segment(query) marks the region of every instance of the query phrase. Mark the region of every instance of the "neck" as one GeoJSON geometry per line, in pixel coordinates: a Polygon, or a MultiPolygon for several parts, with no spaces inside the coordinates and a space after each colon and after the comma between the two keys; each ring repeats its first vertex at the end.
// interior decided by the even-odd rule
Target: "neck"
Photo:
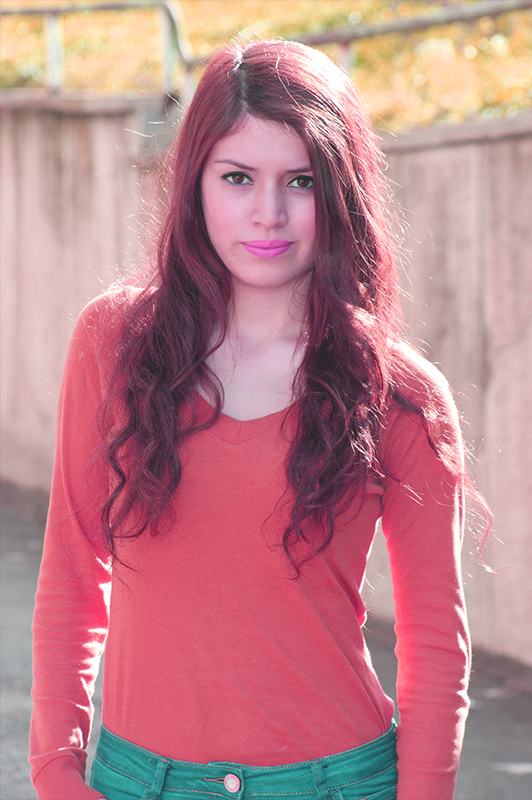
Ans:
{"type": "Polygon", "coordinates": [[[306,310],[306,298],[309,280],[306,279],[295,286],[263,289],[235,284],[231,306],[228,336],[231,340],[255,342],[289,339],[298,340],[304,327],[306,310]]]}

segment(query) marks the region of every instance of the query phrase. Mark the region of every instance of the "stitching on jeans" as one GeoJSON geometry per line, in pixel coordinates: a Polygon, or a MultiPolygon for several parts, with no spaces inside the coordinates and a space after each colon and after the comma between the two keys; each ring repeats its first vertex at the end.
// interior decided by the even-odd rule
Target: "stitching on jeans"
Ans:
{"type": "Polygon", "coordinates": [[[316,787],[319,791],[323,800],[327,800],[327,799],[324,793],[320,774],[318,768],[318,763],[319,762],[315,761],[311,764],[311,768],[315,773],[316,787]]]}
{"type": "MultiPolygon", "coordinates": [[[[153,785],[157,786],[161,779],[161,773],[162,775],[162,786],[158,789],[157,794],[160,798],[161,792],[163,789],[167,770],[169,765],[169,761],[165,759],[160,759],[158,767],[154,778],[152,784],[153,785]],[[162,772],[164,768],[164,773],[162,772]]],[[[149,799],[152,800],[156,800],[155,796],[154,798],[149,799]]]]}
{"type": "Polygon", "coordinates": [[[164,792],[179,794],[188,793],[193,793],[202,794],[206,798],[214,798],[227,797],[227,795],[223,795],[219,793],[206,792],[202,790],[188,789],[190,788],[182,789],[176,789],[169,787],[164,787],[164,792]]]}
{"type": "Polygon", "coordinates": [[[310,792],[247,792],[246,797],[302,797],[304,794],[308,797],[316,797],[316,791],[312,791],[310,792]]]}
{"type": "MultiPolygon", "coordinates": [[[[156,795],[151,796],[151,789],[158,786],[161,771],[165,762],[160,760],[156,768],[156,771],[150,786],[141,800],[157,800],[156,795]]],[[[160,789],[158,790],[155,788],[154,791],[157,791],[158,796],[160,797],[161,791],[160,789]]]]}
{"type": "Polygon", "coordinates": [[[371,779],[378,776],[382,775],[388,771],[396,766],[396,764],[393,764],[378,772],[364,778],[354,781],[347,783],[342,783],[333,788],[340,788],[354,785],[371,779]]]}
{"type": "Polygon", "coordinates": [[[110,769],[115,772],[126,776],[148,788],[150,788],[150,784],[147,783],[125,771],[121,770],[105,761],[100,755],[96,754],[95,759],[106,765],[110,769]]]}
{"type": "Polygon", "coordinates": [[[311,790],[303,792],[247,792],[245,796],[252,797],[269,797],[273,796],[280,797],[293,797],[306,795],[309,796],[315,796],[315,790],[311,790]]]}
{"type": "MultiPolygon", "coordinates": [[[[319,759],[315,759],[288,765],[269,766],[239,765],[249,770],[278,771],[291,767],[310,766],[312,770],[318,761],[325,761],[330,762],[343,756],[351,751],[336,754],[319,759]]],[[[249,797],[262,797],[266,796],[295,797],[314,794],[311,790],[306,792],[260,793],[247,793],[249,797]]],[[[133,743],[127,742],[128,746],[159,761],[163,761],[171,767],[173,763],[181,763],[173,760],[164,758],[133,743]]],[[[118,769],[107,762],[97,753],[94,759],[100,761],[113,771],[126,776],[146,787],[151,787],[149,784],[124,771],[118,769]]],[[[396,762],[380,771],[364,778],[351,782],[338,785],[330,789],[351,786],[382,774],[396,766],[396,762]]],[[[217,762],[212,764],[197,764],[205,769],[213,770],[225,765],[234,765],[233,762],[217,762]]],[[[178,793],[186,791],[202,794],[207,794],[201,790],[186,789],[182,790],[164,787],[166,792],[173,792],[178,793]]],[[[126,742],[102,725],[101,727],[105,730],[106,734],[120,742],[126,742]]],[[[353,749],[359,751],[375,743],[377,739],[353,749]]],[[[395,729],[391,728],[378,739],[383,739],[395,729]]],[[[226,796],[215,792],[212,797],[224,797],[226,796]]]]}

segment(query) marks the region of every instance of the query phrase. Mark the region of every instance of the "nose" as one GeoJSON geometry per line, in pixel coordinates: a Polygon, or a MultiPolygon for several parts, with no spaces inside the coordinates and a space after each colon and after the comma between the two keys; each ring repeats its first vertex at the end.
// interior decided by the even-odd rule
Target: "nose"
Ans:
{"type": "Polygon", "coordinates": [[[252,214],[252,222],[256,225],[268,230],[274,229],[284,226],[288,221],[288,214],[284,194],[282,190],[276,185],[265,185],[256,192],[254,198],[254,204],[252,214]]]}

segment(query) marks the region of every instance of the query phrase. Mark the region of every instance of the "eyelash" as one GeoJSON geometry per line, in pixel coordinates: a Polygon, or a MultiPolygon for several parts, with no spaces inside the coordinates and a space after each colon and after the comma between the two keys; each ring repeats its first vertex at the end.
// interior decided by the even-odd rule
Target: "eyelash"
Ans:
{"type": "MultiPolygon", "coordinates": [[[[252,179],[246,173],[237,171],[222,175],[222,180],[226,181],[233,186],[242,186],[252,184],[252,179]],[[248,179],[247,180],[239,183],[234,181],[235,176],[236,177],[248,179]]],[[[310,181],[310,185],[306,186],[294,186],[301,190],[309,190],[313,188],[313,184],[314,182],[312,176],[304,175],[298,175],[291,179],[287,186],[289,186],[296,181],[310,181]]]]}
{"type": "Polygon", "coordinates": [[[312,176],[306,175],[298,175],[293,178],[290,182],[291,183],[302,180],[305,181],[309,181],[311,185],[305,186],[297,186],[295,187],[304,190],[308,190],[313,188],[314,184],[314,180],[312,176]]]}
{"type": "Polygon", "coordinates": [[[235,186],[250,185],[246,182],[238,183],[233,180],[235,177],[242,177],[247,179],[247,181],[251,182],[251,178],[243,172],[232,172],[223,175],[222,179],[232,185],[235,186]]]}

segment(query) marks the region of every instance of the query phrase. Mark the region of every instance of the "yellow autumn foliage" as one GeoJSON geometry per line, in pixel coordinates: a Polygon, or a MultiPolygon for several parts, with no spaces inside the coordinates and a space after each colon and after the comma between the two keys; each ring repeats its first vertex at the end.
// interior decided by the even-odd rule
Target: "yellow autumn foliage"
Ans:
{"type": "MultiPolygon", "coordinates": [[[[323,49],[348,68],[361,92],[374,123],[381,128],[397,131],[439,122],[459,122],[472,119],[515,114],[532,107],[532,11],[517,11],[465,24],[456,23],[405,34],[391,34],[358,42],[346,52],[334,44],[323,49]]],[[[477,0],[360,0],[180,0],[186,31],[194,56],[205,55],[234,36],[296,38],[303,34],[350,24],[370,24],[400,17],[429,14],[439,7],[470,3],[477,0]]],[[[60,17],[65,58],[63,86],[65,91],[89,91],[102,94],[134,92],[153,93],[163,90],[163,54],[160,11],[152,9],[126,9],[117,11],[77,12],[60,17]]],[[[9,88],[44,86],[46,77],[46,43],[43,16],[0,16],[0,87],[9,88]]],[[[87,4],[87,0],[1,0],[1,9],[87,4]]],[[[178,91],[184,70],[178,67],[174,76],[178,91]]]]}

